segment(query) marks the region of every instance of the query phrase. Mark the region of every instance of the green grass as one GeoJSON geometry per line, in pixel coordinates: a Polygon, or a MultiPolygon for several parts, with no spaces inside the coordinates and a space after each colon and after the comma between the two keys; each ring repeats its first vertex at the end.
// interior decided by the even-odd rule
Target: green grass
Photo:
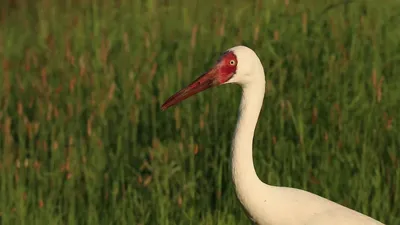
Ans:
{"type": "Polygon", "coordinates": [[[265,183],[305,189],[369,215],[389,225],[400,224],[400,28],[400,4],[397,0],[357,1],[341,4],[336,1],[311,0],[297,1],[235,1],[215,0],[191,1],[176,0],[92,1],[12,0],[1,2],[0,39],[0,213],[0,224],[171,224],[250,224],[234,194],[229,166],[230,143],[235,124],[240,97],[240,88],[236,86],[223,86],[198,95],[163,113],[159,107],[169,96],[187,84],[211,66],[222,51],[239,44],[247,45],[255,50],[263,62],[267,78],[267,93],[254,141],[254,162],[258,174],[265,183]]]}

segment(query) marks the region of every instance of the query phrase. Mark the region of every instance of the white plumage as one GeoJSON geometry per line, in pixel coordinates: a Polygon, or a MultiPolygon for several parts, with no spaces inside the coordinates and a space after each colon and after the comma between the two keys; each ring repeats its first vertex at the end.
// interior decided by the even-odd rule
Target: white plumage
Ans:
{"type": "Polygon", "coordinates": [[[166,101],[162,107],[164,109],[176,104],[192,95],[211,87],[223,84],[234,83],[239,84],[243,90],[238,119],[232,145],[232,176],[237,196],[252,221],[260,225],[384,225],[368,216],[316,195],[299,189],[274,186],[263,183],[257,175],[254,167],[252,155],[252,146],[254,133],[263,102],[265,91],[265,76],[263,66],[255,52],[246,46],[237,46],[228,50],[211,70],[200,77],[187,87],[178,92],[166,101]]]}

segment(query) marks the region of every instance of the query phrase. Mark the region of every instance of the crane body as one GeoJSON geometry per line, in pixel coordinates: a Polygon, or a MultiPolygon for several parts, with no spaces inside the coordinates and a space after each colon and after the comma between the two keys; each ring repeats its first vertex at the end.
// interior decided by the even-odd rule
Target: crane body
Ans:
{"type": "Polygon", "coordinates": [[[242,95],[237,123],[231,147],[232,177],[237,197],[250,218],[255,223],[261,225],[383,225],[381,222],[334,202],[309,192],[294,188],[274,186],[263,183],[258,177],[254,167],[252,154],[254,133],[262,106],[265,93],[265,76],[264,69],[260,60],[254,51],[244,46],[236,46],[228,50],[221,56],[216,65],[189,85],[172,96],[161,106],[163,110],[176,104],[197,93],[212,87],[232,83],[239,84],[242,88],[242,95]]]}

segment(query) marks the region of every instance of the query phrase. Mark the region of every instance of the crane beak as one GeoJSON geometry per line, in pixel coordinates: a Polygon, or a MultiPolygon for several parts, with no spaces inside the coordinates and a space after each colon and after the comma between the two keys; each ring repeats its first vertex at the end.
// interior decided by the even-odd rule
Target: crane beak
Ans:
{"type": "Polygon", "coordinates": [[[161,107],[162,110],[166,110],[168,108],[175,105],[191,96],[196,94],[200,92],[215,86],[219,85],[220,83],[218,79],[218,75],[219,73],[217,68],[214,68],[209,71],[198,78],[189,85],[176,93],[172,96],[166,100],[166,101],[161,107]]]}

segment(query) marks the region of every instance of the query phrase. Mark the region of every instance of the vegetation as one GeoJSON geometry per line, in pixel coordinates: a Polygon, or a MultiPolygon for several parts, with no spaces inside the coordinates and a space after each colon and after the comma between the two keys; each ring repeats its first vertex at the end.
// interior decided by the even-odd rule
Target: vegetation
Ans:
{"type": "Polygon", "coordinates": [[[267,91],[254,142],[254,162],[258,174],[265,183],[305,189],[369,215],[387,224],[400,224],[400,91],[400,14],[400,2],[393,0],[370,1],[284,0],[230,1],[220,0],[186,1],[181,0],[49,1],[10,0],[1,2],[0,35],[0,224],[221,224],[250,224],[235,195],[230,170],[230,143],[235,124],[241,91],[239,87],[225,86],[210,90],[164,112],[160,110],[160,105],[170,96],[210,67],[224,50],[239,44],[247,45],[255,50],[264,64],[267,78],[267,91]]]}

